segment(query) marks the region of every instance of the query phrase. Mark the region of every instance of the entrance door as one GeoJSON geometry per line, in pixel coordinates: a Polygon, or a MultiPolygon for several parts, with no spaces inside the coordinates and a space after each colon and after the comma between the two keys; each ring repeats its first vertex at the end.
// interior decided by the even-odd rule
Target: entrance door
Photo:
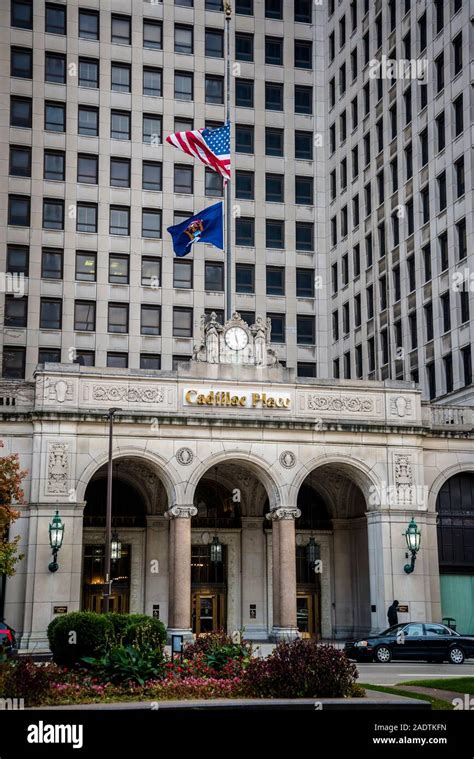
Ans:
{"type": "MultiPolygon", "coordinates": [[[[82,607],[83,611],[104,612],[103,584],[105,580],[104,568],[105,564],[105,545],[92,545],[86,544],[84,548],[83,581],[83,600],[82,607]]],[[[130,601],[130,573],[131,545],[122,543],[121,558],[111,562],[111,570],[112,584],[109,605],[110,611],[120,613],[129,613],[130,601]]]]}
{"type": "Polygon", "coordinates": [[[299,593],[297,596],[297,626],[302,638],[319,637],[319,623],[318,612],[319,606],[317,602],[317,598],[314,594],[308,593],[299,593]]]}
{"type": "Polygon", "coordinates": [[[211,632],[220,629],[225,629],[225,597],[224,593],[215,592],[211,591],[203,591],[193,592],[192,597],[192,628],[194,633],[199,634],[211,632]]]}

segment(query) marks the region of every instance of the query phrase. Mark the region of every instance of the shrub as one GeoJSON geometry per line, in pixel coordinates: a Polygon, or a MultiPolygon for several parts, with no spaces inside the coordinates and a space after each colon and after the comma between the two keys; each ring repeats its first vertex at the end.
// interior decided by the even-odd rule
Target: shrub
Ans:
{"type": "Polygon", "coordinates": [[[129,615],[129,622],[126,626],[123,635],[123,644],[129,643],[134,645],[147,646],[151,648],[162,650],[166,642],[166,629],[163,623],[158,619],[144,615],[129,615]]]}
{"type": "Polygon", "coordinates": [[[47,631],[50,648],[55,662],[68,665],[72,665],[78,662],[83,656],[95,656],[104,649],[108,641],[112,640],[114,636],[114,629],[108,615],[86,612],[72,612],[56,618],[50,624],[47,631]],[[71,639],[71,632],[75,633],[75,637],[71,639]]]}
{"type": "Polygon", "coordinates": [[[242,640],[240,643],[236,643],[223,630],[213,632],[204,634],[198,637],[195,642],[186,646],[184,652],[184,658],[190,660],[197,658],[200,660],[214,673],[223,671],[226,667],[229,671],[236,672],[236,667],[228,667],[229,662],[235,662],[238,668],[242,668],[244,664],[250,659],[252,652],[252,648],[250,644],[242,640]]]}
{"type": "Polygon", "coordinates": [[[146,681],[153,679],[158,679],[164,676],[164,663],[161,651],[153,650],[149,648],[137,647],[130,645],[113,645],[104,655],[98,658],[88,657],[83,657],[82,661],[89,665],[94,673],[102,682],[121,683],[137,683],[143,686],[146,681]]]}
{"type": "Polygon", "coordinates": [[[356,666],[348,660],[343,651],[329,645],[322,645],[311,639],[298,639],[288,643],[280,642],[266,659],[252,659],[245,671],[244,679],[249,695],[260,697],[280,697],[285,698],[342,697],[351,695],[353,686],[358,675],[356,666]]]}
{"type": "Polygon", "coordinates": [[[26,706],[32,706],[41,703],[48,692],[52,681],[54,680],[57,671],[55,667],[50,665],[39,665],[35,664],[31,657],[22,656],[7,665],[2,673],[2,696],[6,698],[23,698],[26,706]]]}

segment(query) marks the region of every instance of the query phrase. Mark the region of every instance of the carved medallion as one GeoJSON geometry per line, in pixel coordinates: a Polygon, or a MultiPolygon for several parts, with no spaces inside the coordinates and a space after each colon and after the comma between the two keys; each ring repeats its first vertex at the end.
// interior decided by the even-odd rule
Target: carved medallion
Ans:
{"type": "Polygon", "coordinates": [[[296,460],[295,454],[291,451],[288,450],[281,453],[279,457],[279,461],[282,467],[289,469],[295,466],[296,460]]]}
{"type": "Polygon", "coordinates": [[[178,462],[182,465],[187,465],[191,464],[194,458],[194,455],[191,449],[186,447],[183,447],[178,450],[176,454],[176,458],[178,462]]]}

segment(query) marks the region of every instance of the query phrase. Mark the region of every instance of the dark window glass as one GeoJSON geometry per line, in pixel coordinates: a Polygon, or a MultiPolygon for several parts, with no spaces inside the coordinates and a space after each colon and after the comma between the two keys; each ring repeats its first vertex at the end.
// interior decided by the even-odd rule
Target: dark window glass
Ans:
{"type": "Polygon", "coordinates": [[[11,5],[11,26],[16,28],[29,29],[33,29],[33,4],[32,0],[12,0],[11,5]]]}
{"type": "Polygon", "coordinates": [[[205,291],[224,291],[224,267],[223,263],[206,261],[205,264],[205,291]]]}
{"type": "Polygon", "coordinates": [[[29,270],[29,249],[27,246],[17,245],[7,245],[7,273],[16,273],[28,276],[29,270]]]}
{"type": "Polygon", "coordinates": [[[109,283],[115,284],[128,285],[129,283],[129,256],[126,255],[110,254],[109,259],[109,283]]]}
{"type": "Polygon", "coordinates": [[[265,155],[272,156],[283,157],[284,153],[284,130],[275,128],[266,127],[265,132],[265,155]]]}
{"type": "Polygon", "coordinates": [[[309,344],[313,345],[315,342],[315,319],[311,316],[305,316],[297,315],[297,344],[309,344]]]}
{"type": "Polygon", "coordinates": [[[266,202],[273,202],[284,203],[284,175],[267,173],[265,176],[266,196],[266,202]]]}
{"type": "Polygon", "coordinates": [[[284,221],[267,219],[266,224],[266,247],[271,248],[284,249],[284,221]]]}
{"type": "Polygon", "coordinates": [[[176,164],[174,167],[174,193],[193,193],[193,165],[180,165],[176,164]]]}
{"type": "Polygon", "coordinates": [[[284,267],[266,266],[266,294],[268,295],[285,296],[285,271],[284,267]]]}
{"type": "Polygon", "coordinates": [[[111,21],[111,42],[114,44],[118,44],[131,45],[131,18],[124,15],[116,15],[112,14],[111,21]]]}
{"type": "Polygon", "coordinates": [[[241,107],[254,108],[254,81],[245,79],[235,79],[235,105],[241,107]]]}
{"type": "Polygon", "coordinates": [[[45,105],[45,130],[48,131],[65,132],[66,126],[66,103],[46,102],[45,105]]]}
{"type": "Polygon", "coordinates": [[[96,269],[97,255],[95,252],[81,251],[76,251],[75,279],[78,281],[96,282],[96,269]]]}
{"type": "Polygon", "coordinates": [[[124,334],[128,333],[128,303],[108,303],[108,332],[124,334]]]}
{"type": "Polygon", "coordinates": [[[267,313],[267,318],[271,319],[271,342],[278,343],[285,343],[285,315],[276,313],[267,313]]]}
{"type": "Polygon", "coordinates": [[[107,352],[107,368],[128,368],[128,355],[125,353],[107,352]]]}
{"type": "Polygon", "coordinates": [[[2,376],[6,378],[19,379],[23,379],[25,376],[26,348],[22,347],[4,345],[3,352],[3,357],[2,376]]]}
{"type": "Polygon", "coordinates": [[[47,363],[60,363],[61,359],[61,350],[52,348],[39,348],[38,355],[38,363],[42,364],[47,363]]]}
{"type": "Polygon", "coordinates": [[[92,301],[75,301],[74,308],[74,330],[79,331],[86,331],[93,332],[95,331],[96,311],[96,304],[92,301]]]}
{"type": "Polygon", "coordinates": [[[219,174],[210,168],[206,167],[205,172],[205,195],[210,196],[223,197],[223,177],[219,174]]]}
{"type": "Polygon", "coordinates": [[[265,109],[270,110],[283,111],[283,100],[284,88],[283,84],[271,82],[265,82],[265,109]]]}
{"type": "Polygon", "coordinates": [[[254,199],[254,173],[250,171],[243,171],[237,170],[235,176],[235,181],[236,185],[235,190],[235,197],[241,199],[246,199],[250,200],[254,199]]]}
{"type": "Polygon", "coordinates": [[[249,125],[237,124],[235,127],[235,148],[236,152],[252,154],[254,153],[254,129],[253,125],[249,125]]]}
{"type": "Polygon", "coordinates": [[[255,266],[252,264],[236,264],[236,291],[240,293],[246,293],[250,294],[255,292],[255,266]]]}
{"type": "Polygon", "coordinates": [[[142,209],[142,237],[149,238],[161,238],[161,210],[147,209],[142,209]]]}
{"type": "Polygon", "coordinates": [[[143,19],[143,48],[162,49],[162,22],[149,19],[143,19]]]}
{"type": "Polygon", "coordinates": [[[77,173],[77,179],[78,183],[98,184],[98,156],[89,154],[78,154],[77,173]]]}
{"type": "Polygon", "coordinates": [[[283,19],[283,0],[265,0],[265,17],[275,19],[283,19]]]}
{"type": "Polygon", "coordinates": [[[217,29],[205,29],[205,57],[212,57],[223,58],[224,54],[224,35],[222,31],[217,29]]]}
{"type": "Polygon", "coordinates": [[[161,306],[145,305],[141,305],[141,334],[148,335],[153,335],[157,336],[161,334],[161,306]]]}
{"type": "Polygon", "coordinates": [[[314,251],[314,225],[309,222],[296,222],[296,250],[301,251],[314,251]]]}
{"type": "Polygon", "coordinates": [[[161,370],[161,356],[157,354],[140,354],[140,369],[151,370],[161,370]]]}
{"type": "Polygon", "coordinates": [[[295,113],[311,115],[313,112],[312,100],[313,96],[313,92],[312,87],[300,85],[295,85],[294,101],[295,103],[295,113]]]}
{"type": "Polygon", "coordinates": [[[63,277],[63,252],[61,249],[49,248],[43,248],[42,251],[41,277],[49,279],[57,279],[61,280],[63,277]]]}
{"type": "Polygon", "coordinates": [[[205,75],[205,103],[224,104],[224,81],[223,77],[217,76],[205,75]]]}
{"type": "Polygon", "coordinates": [[[117,63],[111,62],[111,90],[122,92],[131,92],[131,65],[124,63],[117,63]]]}
{"type": "Polygon", "coordinates": [[[99,12],[91,10],[79,9],[79,29],[78,31],[79,37],[94,40],[99,40],[99,12]]]}
{"type": "Polygon", "coordinates": [[[175,24],[174,49],[176,53],[193,54],[193,27],[175,24]]]}
{"type": "Polygon", "coordinates": [[[131,168],[130,159],[126,158],[121,158],[111,157],[110,162],[110,186],[126,187],[130,187],[130,174],[131,168]]]}
{"type": "Polygon", "coordinates": [[[294,7],[294,18],[295,22],[298,22],[312,24],[312,4],[311,0],[295,0],[294,7]]]}
{"type": "Polygon", "coordinates": [[[30,197],[19,195],[9,195],[8,214],[8,224],[14,226],[30,226],[30,206],[31,202],[30,197]]]}
{"type": "Polygon", "coordinates": [[[94,88],[99,88],[99,60],[88,58],[79,58],[79,86],[94,88]]]}
{"type": "Polygon", "coordinates": [[[40,329],[53,329],[60,330],[62,325],[62,301],[58,299],[45,298],[41,298],[40,303],[40,329]]]}
{"type": "Polygon", "coordinates": [[[45,57],[45,81],[50,82],[63,84],[66,83],[66,56],[62,54],[56,53],[46,52],[45,57]]]}
{"type": "Polygon", "coordinates": [[[43,229],[56,229],[60,230],[64,229],[64,201],[55,199],[43,199],[43,229]]]}
{"type": "Polygon", "coordinates": [[[313,205],[313,178],[311,177],[295,176],[295,203],[302,204],[313,205]]]}
{"type": "Polygon", "coordinates": [[[157,145],[162,143],[162,117],[147,114],[143,114],[143,142],[148,144],[157,145]]]}
{"type": "Polygon", "coordinates": [[[313,133],[305,131],[295,131],[295,159],[313,160],[313,133]]]}
{"type": "Polygon", "coordinates": [[[252,62],[254,59],[254,38],[253,34],[249,34],[236,32],[235,37],[235,54],[236,60],[247,61],[252,62]]]}
{"type": "Polygon", "coordinates": [[[147,286],[157,288],[161,286],[161,258],[155,258],[143,257],[141,267],[141,282],[142,286],[147,286]]]}
{"type": "Polygon", "coordinates": [[[45,32],[48,33],[64,35],[66,34],[66,19],[67,7],[57,4],[47,3],[45,9],[45,32]]]}
{"type": "Polygon", "coordinates": [[[98,210],[96,204],[78,203],[77,206],[77,211],[76,230],[82,232],[97,233],[97,220],[98,210]]]}
{"type": "Polygon", "coordinates": [[[173,307],[173,337],[193,337],[193,312],[192,308],[173,307]]]}
{"type": "Polygon", "coordinates": [[[296,68],[312,69],[313,50],[311,41],[295,40],[294,47],[294,64],[296,68]]]}
{"type": "Polygon", "coordinates": [[[10,99],[10,126],[28,128],[32,128],[32,99],[13,96],[10,99]]]}
{"type": "Polygon", "coordinates": [[[181,260],[174,259],[173,264],[173,287],[181,289],[191,289],[193,285],[193,261],[181,260]]]}
{"type": "Polygon", "coordinates": [[[4,316],[4,323],[5,327],[27,328],[28,306],[28,299],[25,297],[18,298],[12,295],[5,295],[4,316]]]}
{"type": "Polygon", "coordinates": [[[247,218],[242,217],[236,218],[235,225],[235,239],[236,245],[249,246],[254,246],[255,222],[253,218],[247,218]]]}
{"type": "Polygon", "coordinates": [[[162,191],[162,163],[151,161],[143,161],[142,188],[147,190],[158,191],[162,191]]]}
{"type": "Polygon", "coordinates": [[[253,15],[253,0],[236,0],[235,6],[235,10],[236,14],[245,15],[253,15]]]}
{"type": "Polygon", "coordinates": [[[18,146],[10,145],[9,166],[9,174],[14,176],[31,177],[31,148],[24,146],[18,146]]]}
{"type": "Polygon", "coordinates": [[[32,77],[33,51],[29,48],[17,47],[11,47],[11,67],[10,76],[15,77],[31,79],[32,77]]]}
{"type": "Polygon", "coordinates": [[[130,233],[130,209],[123,206],[111,206],[110,209],[109,233],[113,235],[119,235],[128,236],[130,233]]]}
{"type": "Polygon", "coordinates": [[[78,108],[78,133],[87,136],[98,136],[99,132],[99,111],[96,107],[80,105],[78,108]]]}
{"type": "Polygon", "coordinates": [[[111,111],[111,138],[115,139],[130,140],[131,136],[131,114],[123,111],[111,111]]]}
{"type": "Polygon", "coordinates": [[[277,37],[267,37],[265,39],[265,63],[271,65],[283,65],[283,38],[277,37]]]}
{"type": "Polygon", "coordinates": [[[76,354],[75,364],[76,363],[83,366],[91,366],[91,367],[95,365],[95,355],[94,351],[78,350],[77,349],[76,354]]]}
{"type": "Polygon", "coordinates": [[[309,362],[297,362],[297,377],[316,377],[316,364],[309,362]]]}
{"type": "Polygon", "coordinates": [[[296,293],[297,297],[306,298],[314,298],[314,269],[308,269],[296,268],[296,293]]]}
{"type": "Polygon", "coordinates": [[[194,81],[192,72],[175,72],[174,87],[174,97],[177,99],[192,101],[194,96],[194,81]]]}

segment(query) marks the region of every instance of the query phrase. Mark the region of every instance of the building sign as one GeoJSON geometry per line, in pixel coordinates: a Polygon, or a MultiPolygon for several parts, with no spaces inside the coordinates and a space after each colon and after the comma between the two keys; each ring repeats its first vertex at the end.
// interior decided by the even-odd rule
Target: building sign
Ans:
{"type": "Polygon", "coordinates": [[[152,608],[152,614],[153,618],[155,618],[159,619],[160,615],[160,608],[159,604],[154,604],[152,608]]]}
{"type": "Polygon", "coordinates": [[[287,394],[283,394],[275,395],[264,392],[247,392],[242,394],[240,390],[206,390],[203,392],[192,388],[183,390],[183,405],[188,406],[235,407],[243,408],[264,409],[289,409],[291,405],[291,397],[287,394]]]}
{"type": "Polygon", "coordinates": [[[54,606],[53,609],[53,613],[56,614],[66,614],[68,611],[68,606],[64,605],[60,606],[54,606]]]}
{"type": "Polygon", "coordinates": [[[408,604],[399,604],[397,610],[400,613],[408,613],[409,609],[409,608],[408,604]]]}

